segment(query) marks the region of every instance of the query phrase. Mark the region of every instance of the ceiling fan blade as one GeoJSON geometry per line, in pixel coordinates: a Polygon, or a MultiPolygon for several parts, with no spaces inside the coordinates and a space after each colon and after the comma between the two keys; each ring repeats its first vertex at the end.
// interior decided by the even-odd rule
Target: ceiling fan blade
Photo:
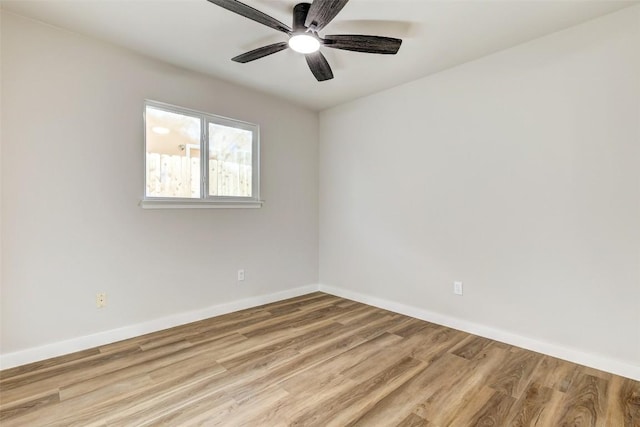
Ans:
{"type": "Polygon", "coordinates": [[[237,14],[287,34],[291,34],[292,31],[290,27],[283,23],[262,12],[236,0],[207,0],[210,2],[237,14]]]}
{"type": "Polygon", "coordinates": [[[231,59],[233,61],[241,63],[245,63],[267,56],[278,52],[287,48],[288,44],[286,41],[277,43],[261,47],[237,56],[231,59]]]}
{"type": "Polygon", "coordinates": [[[333,74],[331,68],[329,64],[324,56],[321,52],[317,51],[317,52],[305,55],[306,60],[311,71],[318,81],[322,81],[329,80],[333,78],[333,74]]]}
{"type": "Polygon", "coordinates": [[[378,36],[358,35],[328,35],[323,40],[323,45],[332,48],[346,50],[369,53],[386,54],[397,54],[403,40],[394,38],[378,36]]]}
{"type": "Polygon", "coordinates": [[[305,26],[317,32],[323,28],[334,19],[334,18],[346,4],[349,0],[314,0],[310,8],[305,21],[305,26]]]}

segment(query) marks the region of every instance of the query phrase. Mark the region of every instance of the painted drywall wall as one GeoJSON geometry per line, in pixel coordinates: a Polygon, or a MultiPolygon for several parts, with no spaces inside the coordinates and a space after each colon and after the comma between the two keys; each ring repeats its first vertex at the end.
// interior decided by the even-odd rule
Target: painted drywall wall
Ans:
{"type": "MultiPolygon", "coordinates": [[[[1,115],[2,109],[2,61],[1,62],[2,54],[2,34],[1,27],[2,21],[0,16],[0,341],[1,343],[2,317],[2,305],[1,301],[3,300],[2,289],[2,273],[3,269],[2,267],[3,263],[2,250],[3,245],[2,242],[2,209],[3,202],[2,191],[3,186],[2,183],[2,142],[3,136],[1,115]]],[[[0,342],[0,353],[2,347],[0,342]]],[[[2,12],[0,8],[0,15],[2,12]]]]}
{"type": "Polygon", "coordinates": [[[10,353],[232,302],[317,284],[318,241],[317,234],[318,197],[317,114],[278,99],[162,63],[101,42],[3,12],[2,17],[2,263],[2,354],[10,353]],[[146,98],[259,124],[261,132],[261,195],[265,202],[261,209],[196,209],[144,210],[138,206],[143,190],[143,102],[146,98]],[[108,307],[97,310],[94,299],[98,290],[108,293],[108,307]],[[246,280],[238,284],[235,271],[245,268],[246,280]]]}
{"type": "Polygon", "coordinates": [[[502,336],[519,336],[540,344],[538,348],[568,348],[571,354],[582,353],[619,362],[637,373],[640,366],[640,7],[636,6],[458,67],[320,113],[320,282],[328,289],[341,290],[344,295],[367,295],[371,301],[386,301],[440,315],[481,330],[500,330],[502,336]],[[452,291],[455,280],[464,282],[464,296],[455,296],[452,291]]]}

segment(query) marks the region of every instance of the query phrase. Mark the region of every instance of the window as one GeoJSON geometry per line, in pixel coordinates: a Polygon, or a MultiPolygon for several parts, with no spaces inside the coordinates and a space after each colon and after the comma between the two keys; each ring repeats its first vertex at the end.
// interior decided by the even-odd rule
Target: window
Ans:
{"type": "Polygon", "coordinates": [[[142,206],[146,208],[179,207],[260,207],[259,188],[259,129],[256,125],[152,101],[146,101],[144,118],[145,124],[145,191],[142,206]]]}

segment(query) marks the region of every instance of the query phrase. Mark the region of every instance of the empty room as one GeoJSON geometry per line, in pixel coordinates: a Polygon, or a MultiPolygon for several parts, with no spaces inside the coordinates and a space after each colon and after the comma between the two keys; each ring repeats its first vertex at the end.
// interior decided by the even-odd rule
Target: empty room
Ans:
{"type": "Polygon", "coordinates": [[[5,426],[554,426],[640,427],[640,1],[592,0],[245,0],[0,0],[0,425],[5,426]]]}

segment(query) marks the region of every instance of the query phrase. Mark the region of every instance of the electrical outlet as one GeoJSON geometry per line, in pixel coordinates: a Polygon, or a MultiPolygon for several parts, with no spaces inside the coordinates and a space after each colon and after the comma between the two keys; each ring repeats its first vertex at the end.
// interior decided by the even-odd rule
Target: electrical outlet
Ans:
{"type": "Polygon", "coordinates": [[[237,272],[237,280],[240,281],[244,281],[245,279],[245,273],[244,269],[239,269],[237,272]]]}
{"type": "Polygon", "coordinates": [[[107,296],[106,292],[100,292],[102,293],[97,293],[96,298],[96,305],[98,308],[102,308],[106,306],[107,304],[107,296]]]}
{"type": "Polygon", "coordinates": [[[453,290],[454,294],[459,295],[463,295],[463,283],[460,281],[455,281],[453,284],[453,290]]]}

